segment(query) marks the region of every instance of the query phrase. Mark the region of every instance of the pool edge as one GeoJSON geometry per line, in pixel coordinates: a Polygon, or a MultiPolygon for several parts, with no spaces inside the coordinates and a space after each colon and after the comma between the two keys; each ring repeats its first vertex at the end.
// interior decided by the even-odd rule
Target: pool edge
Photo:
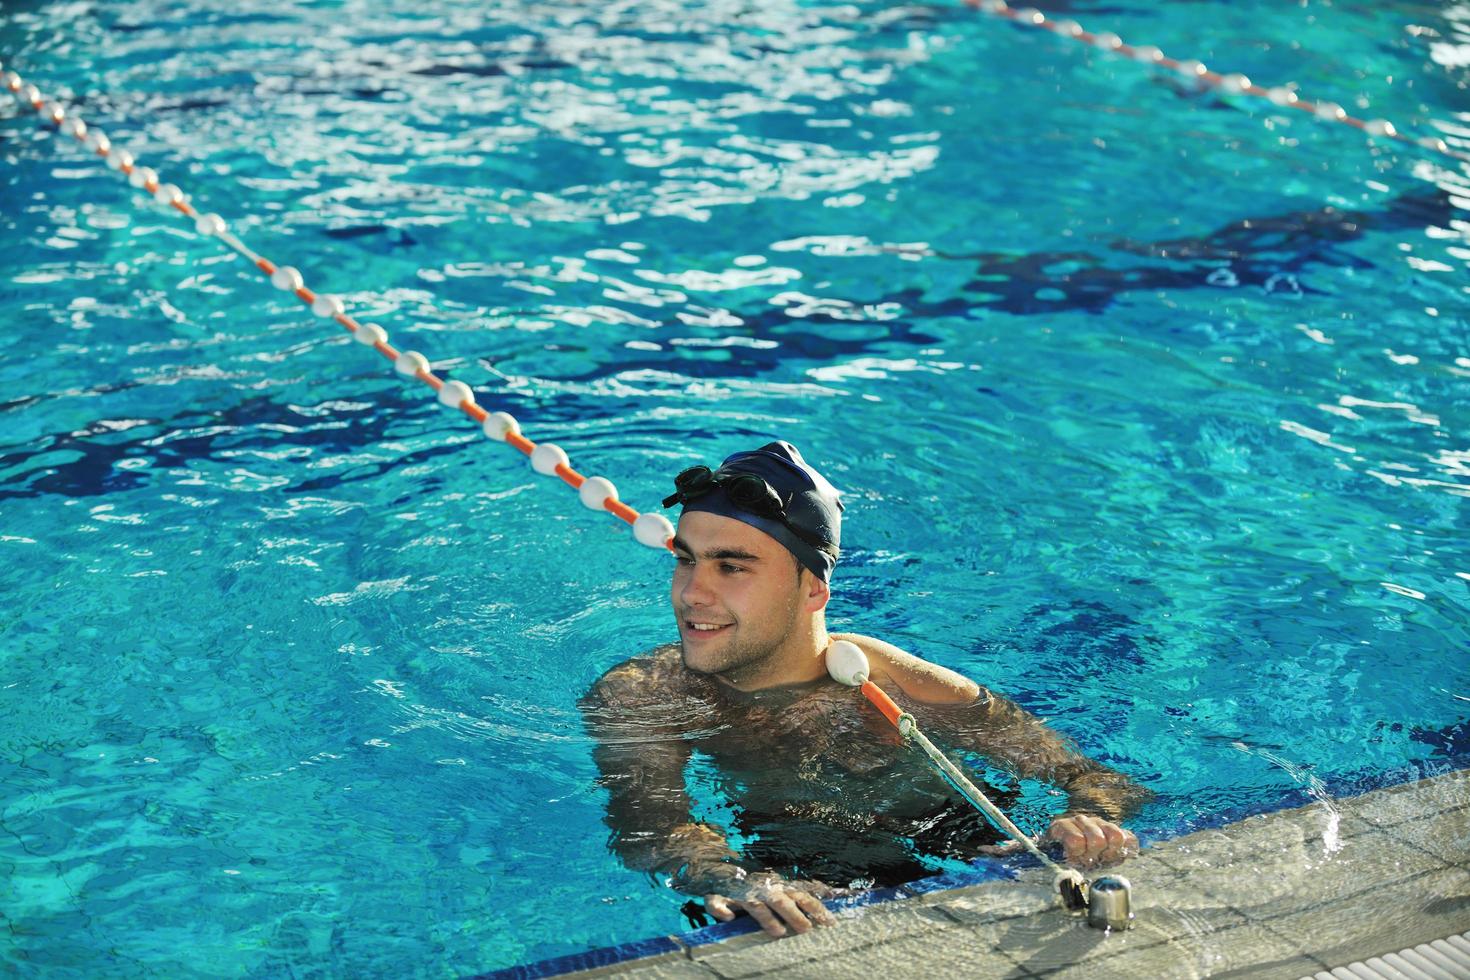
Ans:
{"type": "MultiPolygon", "coordinates": [[[[707,955],[712,947],[731,949],[763,942],[753,921],[743,917],[731,923],[717,924],[683,933],[645,939],[552,958],[474,975],[473,980],[502,980],[631,971],[663,961],[691,963],[707,955]]],[[[1140,833],[1145,853],[1120,868],[1125,875],[1162,846],[1190,836],[1242,826],[1249,820],[1284,814],[1307,814],[1316,807],[1326,812],[1336,812],[1335,804],[1351,805],[1379,794],[1395,794],[1418,787],[1470,777],[1470,759],[1455,758],[1452,765],[1424,765],[1411,772],[1375,780],[1344,783],[1351,796],[1313,794],[1299,789],[1287,793],[1272,806],[1234,808],[1173,828],[1176,832],[1140,833]]],[[[1033,881],[1041,871],[1033,861],[983,861],[976,862],[974,873],[939,875],[897,887],[868,893],[840,903],[828,903],[837,908],[880,907],[909,902],[933,905],[993,883],[1033,881]]]]}

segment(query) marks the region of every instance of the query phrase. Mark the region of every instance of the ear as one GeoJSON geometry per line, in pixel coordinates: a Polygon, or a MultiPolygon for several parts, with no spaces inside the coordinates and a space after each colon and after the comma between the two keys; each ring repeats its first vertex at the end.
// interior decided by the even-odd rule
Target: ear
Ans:
{"type": "Polygon", "coordinates": [[[830,587],[828,583],[804,567],[802,567],[799,583],[804,601],[803,606],[805,612],[815,613],[824,609],[830,599],[830,587]]]}

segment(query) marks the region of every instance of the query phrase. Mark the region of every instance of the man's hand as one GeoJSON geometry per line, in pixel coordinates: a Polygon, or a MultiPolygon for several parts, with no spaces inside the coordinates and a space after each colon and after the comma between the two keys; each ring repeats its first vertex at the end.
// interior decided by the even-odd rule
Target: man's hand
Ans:
{"type": "Polygon", "coordinates": [[[820,900],[843,893],[819,881],[803,880],[787,880],[767,871],[747,875],[731,895],[711,894],[705,896],[705,904],[710,914],[720,921],[731,921],[741,909],[751,915],[766,933],[774,937],[786,936],[788,932],[805,933],[815,925],[829,925],[836,921],[820,900]]]}
{"type": "Polygon", "coordinates": [[[1051,825],[1044,838],[1062,843],[1066,863],[1086,868],[1119,862],[1139,853],[1139,842],[1133,833],[1105,819],[1085,814],[1058,817],[1051,825]]]}

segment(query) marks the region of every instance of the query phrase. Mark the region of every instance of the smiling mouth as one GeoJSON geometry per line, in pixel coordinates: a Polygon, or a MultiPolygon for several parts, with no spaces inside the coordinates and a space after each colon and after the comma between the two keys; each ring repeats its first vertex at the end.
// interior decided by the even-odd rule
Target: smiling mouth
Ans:
{"type": "Polygon", "coordinates": [[[690,621],[684,621],[683,625],[687,633],[702,637],[712,636],[728,628],[732,624],[715,624],[690,621]]]}

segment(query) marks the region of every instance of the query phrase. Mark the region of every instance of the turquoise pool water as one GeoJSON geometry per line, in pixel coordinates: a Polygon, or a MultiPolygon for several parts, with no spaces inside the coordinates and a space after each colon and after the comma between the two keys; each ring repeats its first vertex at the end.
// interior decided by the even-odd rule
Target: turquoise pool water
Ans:
{"type": "MultiPolygon", "coordinates": [[[[1467,764],[1470,441],[1470,179],[1463,168],[1301,117],[1191,91],[1136,65],[950,6],[788,3],[237,4],[7,2],[0,14],[0,58],[229,221],[248,243],[430,359],[647,510],[677,469],[777,435],[797,443],[849,496],[831,624],[881,636],[1007,692],[1160,794],[1136,825],[1154,833],[1467,764]]],[[[622,868],[611,855],[577,697],[608,666],[674,636],[664,595],[670,563],[391,370],[5,98],[0,100],[0,307],[10,354],[0,365],[0,806],[0,963],[25,975],[455,975],[683,930],[682,898],[622,868]]],[[[1470,6],[1216,3],[1046,7],[1124,36],[1467,146],[1470,6]]]]}

